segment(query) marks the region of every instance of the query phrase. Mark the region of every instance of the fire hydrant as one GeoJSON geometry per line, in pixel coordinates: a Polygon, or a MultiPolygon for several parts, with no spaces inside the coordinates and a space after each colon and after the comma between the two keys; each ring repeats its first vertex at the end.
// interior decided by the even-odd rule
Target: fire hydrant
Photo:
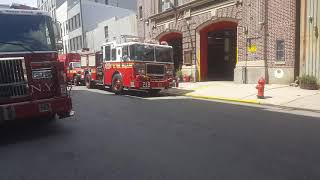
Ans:
{"type": "Polygon", "coordinates": [[[263,77],[259,79],[258,84],[256,87],[257,91],[258,89],[258,93],[257,97],[260,99],[264,99],[265,98],[264,95],[265,84],[266,82],[264,78],[263,77]]]}

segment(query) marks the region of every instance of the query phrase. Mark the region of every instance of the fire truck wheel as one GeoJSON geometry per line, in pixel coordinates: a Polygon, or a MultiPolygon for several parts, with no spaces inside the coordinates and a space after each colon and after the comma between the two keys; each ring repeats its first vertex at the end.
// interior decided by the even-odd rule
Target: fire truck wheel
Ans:
{"type": "Polygon", "coordinates": [[[56,114],[51,114],[53,115],[50,115],[44,118],[44,121],[48,123],[53,122],[54,122],[58,119],[56,119],[56,114]]]}
{"type": "Polygon", "coordinates": [[[113,76],[112,83],[112,90],[115,94],[119,95],[122,94],[123,90],[123,81],[121,75],[117,74],[113,76]]]}
{"type": "Polygon", "coordinates": [[[88,89],[90,89],[94,88],[93,81],[92,83],[90,75],[87,74],[85,80],[85,84],[88,89]]]}
{"type": "Polygon", "coordinates": [[[149,90],[148,92],[150,96],[159,96],[161,90],[152,89],[154,90],[149,90]]]}
{"type": "Polygon", "coordinates": [[[76,76],[74,76],[74,80],[73,81],[75,86],[79,86],[80,84],[79,78],[76,76]]]}

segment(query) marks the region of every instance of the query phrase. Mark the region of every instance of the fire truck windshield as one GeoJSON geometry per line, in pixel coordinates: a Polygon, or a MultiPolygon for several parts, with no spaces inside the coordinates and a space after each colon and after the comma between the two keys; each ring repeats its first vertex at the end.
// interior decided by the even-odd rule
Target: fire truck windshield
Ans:
{"type": "Polygon", "coordinates": [[[6,52],[31,51],[55,51],[55,41],[51,18],[47,16],[35,15],[20,15],[4,14],[0,14],[0,38],[1,42],[0,47],[0,52],[6,52]]]}
{"type": "Polygon", "coordinates": [[[166,62],[173,62],[173,53],[172,48],[168,47],[164,47],[149,45],[137,44],[135,44],[130,46],[130,59],[136,61],[147,61],[166,62]]]}
{"type": "Polygon", "coordinates": [[[172,48],[164,47],[157,47],[155,48],[156,60],[158,62],[173,62],[173,52],[172,48]]]}
{"type": "Polygon", "coordinates": [[[155,53],[154,46],[148,45],[139,44],[135,44],[130,46],[130,59],[136,61],[155,61],[155,53]]]}

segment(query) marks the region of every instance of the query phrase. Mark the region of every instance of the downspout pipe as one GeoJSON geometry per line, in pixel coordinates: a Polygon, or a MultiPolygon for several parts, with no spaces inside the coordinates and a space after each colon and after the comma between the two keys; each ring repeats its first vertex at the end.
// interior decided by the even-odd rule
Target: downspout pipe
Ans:
{"type": "Polygon", "coordinates": [[[269,80],[268,63],[268,59],[267,61],[268,55],[267,57],[268,50],[268,46],[267,48],[268,44],[267,42],[268,40],[268,17],[269,19],[268,14],[268,0],[265,0],[265,13],[264,18],[265,16],[264,29],[264,55],[265,71],[265,79],[267,84],[269,84],[269,80]]]}

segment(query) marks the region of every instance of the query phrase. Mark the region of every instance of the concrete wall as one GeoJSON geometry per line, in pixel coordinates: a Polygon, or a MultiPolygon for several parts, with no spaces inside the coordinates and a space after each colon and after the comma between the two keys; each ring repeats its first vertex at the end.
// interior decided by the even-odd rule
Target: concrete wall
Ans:
{"type": "MultiPolygon", "coordinates": [[[[69,9],[67,13],[68,19],[69,19],[75,16],[80,13],[80,4],[75,5],[72,9],[69,9]]],[[[86,24],[82,23],[82,27],[79,27],[79,28],[72,31],[68,33],[69,39],[71,39],[82,35],[82,30],[81,28],[86,24]]]]}
{"type": "Polygon", "coordinates": [[[64,50],[63,53],[67,53],[69,50],[68,46],[69,42],[68,41],[69,37],[67,31],[66,32],[65,21],[66,23],[68,19],[67,6],[67,2],[64,2],[63,4],[59,6],[60,7],[56,9],[57,19],[57,21],[61,23],[62,27],[61,26],[62,32],[61,30],[62,36],[62,41],[64,46],[64,50]]]}
{"type": "Polygon", "coordinates": [[[93,30],[97,25],[97,23],[99,23],[105,20],[115,17],[121,18],[133,14],[134,12],[130,10],[102,4],[96,3],[89,1],[83,0],[82,3],[82,8],[83,15],[82,13],[83,21],[83,27],[85,32],[93,30]]]}
{"type": "Polygon", "coordinates": [[[135,15],[134,13],[129,16],[119,19],[115,17],[111,19],[99,23],[95,29],[86,33],[87,42],[88,44],[88,48],[89,48],[96,51],[102,50],[101,49],[102,44],[108,41],[116,40],[120,38],[122,35],[137,36],[138,33],[137,28],[137,24],[136,13],[135,15]],[[105,40],[105,26],[108,26],[108,30],[109,38],[105,40]]]}

